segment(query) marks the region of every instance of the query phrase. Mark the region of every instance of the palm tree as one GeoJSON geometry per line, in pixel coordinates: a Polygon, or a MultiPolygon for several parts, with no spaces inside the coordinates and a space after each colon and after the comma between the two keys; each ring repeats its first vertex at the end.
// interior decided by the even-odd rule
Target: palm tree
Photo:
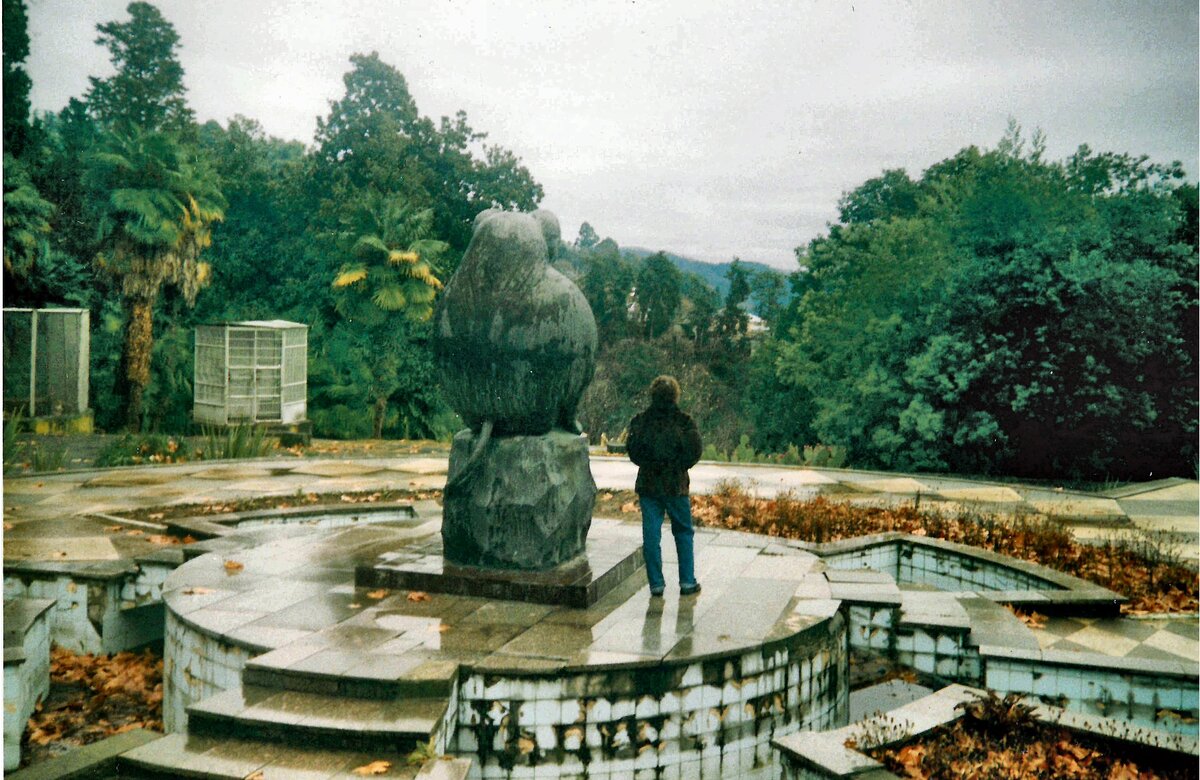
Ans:
{"type": "Polygon", "coordinates": [[[445,242],[431,238],[434,217],[432,209],[417,210],[402,196],[368,191],[342,221],[342,239],[353,259],[343,264],[332,283],[335,293],[335,307],[344,324],[377,345],[366,367],[371,376],[368,389],[374,412],[373,428],[375,438],[381,437],[390,395],[399,387],[399,362],[386,345],[408,340],[408,321],[424,322],[431,317],[435,298],[442,285],[436,274],[438,260],[448,247],[445,242]]]}
{"type": "Polygon", "coordinates": [[[127,318],[123,362],[128,391],[126,414],[129,427],[140,431],[142,395],[149,382],[154,306],[164,285],[177,286],[190,306],[211,277],[210,265],[200,261],[201,252],[211,244],[211,226],[224,218],[225,203],[215,174],[170,135],[133,128],[109,134],[88,158],[85,179],[96,211],[100,249],[94,262],[117,281],[127,318]]]}

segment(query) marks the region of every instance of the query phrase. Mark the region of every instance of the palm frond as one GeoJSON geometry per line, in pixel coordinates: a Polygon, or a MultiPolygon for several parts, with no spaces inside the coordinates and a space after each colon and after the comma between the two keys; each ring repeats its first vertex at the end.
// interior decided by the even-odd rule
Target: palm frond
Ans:
{"type": "Polygon", "coordinates": [[[388,256],[388,262],[394,265],[398,265],[402,263],[409,264],[414,264],[419,261],[420,256],[417,252],[413,251],[392,250],[388,256]]]}
{"type": "Polygon", "coordinates": [[[338,288],[343,288],[354,284],[366,278],[368,274],[368,269],[362,264],[350,266],[343,266],[333,283],[333,287],[338,288]]]}
{"type": "Polygon", "coordinates": [[[359,236],[352,249],[352,254],[356,257],[368,261],[382,262],[389,258],[389,250],[386,244],[375,234],[359,236]]]}
{"type": "Polygon", "coordinates": [[[385,311],[399,311],[403,309],[408,305],[409,299],[406,295],[406,290],[399,286],[392,285],[378,288],[372,297],[372,302],[381,309],[385,311]]]}

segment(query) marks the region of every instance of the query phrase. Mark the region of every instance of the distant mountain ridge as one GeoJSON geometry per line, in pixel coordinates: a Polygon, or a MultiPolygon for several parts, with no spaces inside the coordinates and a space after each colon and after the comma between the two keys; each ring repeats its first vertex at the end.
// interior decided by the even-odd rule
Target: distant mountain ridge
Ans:
{"type": "MultiPolygon", "coordinates": [[[[712,263],[691,259],[664,250],[664,254],[677,268],[686,273],[693,273],[702,278],[723,297],[728,293],[729,285],[726,275],[733,262],[712,263]]],[[[786,273],[765,264],[751,261],[739,261],[748,272],[755,273],[770,271],[786,275],[786,273]]],[[[622,246],[620,252],[642,259],[658,252],[644,248],[622,246]]]]}

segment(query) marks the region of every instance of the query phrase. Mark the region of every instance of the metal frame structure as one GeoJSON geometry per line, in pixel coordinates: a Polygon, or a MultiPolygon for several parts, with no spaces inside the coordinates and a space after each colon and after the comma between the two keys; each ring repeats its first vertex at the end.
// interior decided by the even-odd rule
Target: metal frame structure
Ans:
{"type": "Polygon", "coordinates": [[[29,417],[73,415],[86,412],[89,408],[90,348],[89,310],[57,308],[50,309],[5,308],[3,312],[4,402],[5,410],[23,409],[29,417]]]}
{"type": "Polygon", "coordinates": [[[199,423],[218,425],[269,423],[289,424],[305,420],[307,388],[307,325],[280,320],[232,322],[198,326],[195,333],[194,420],[199,423]]]}

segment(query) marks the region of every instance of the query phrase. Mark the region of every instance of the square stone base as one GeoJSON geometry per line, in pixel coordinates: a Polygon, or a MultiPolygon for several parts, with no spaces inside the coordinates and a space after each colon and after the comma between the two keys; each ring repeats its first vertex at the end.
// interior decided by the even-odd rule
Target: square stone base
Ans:
{"type": "Polygon", "coordinates": [[[603,520],[594,525],[583,555],[552,569],[540,571],[489,569],[454,565],[444,559],[440,549],[430,546],[413,553],[403,551],[383,556],[376,564],[359,566],[355,574],[356,587],[403,589],[578,608],[589,607],[645,565],[639,539],[623,534],[605,533],[603,520]]]}

